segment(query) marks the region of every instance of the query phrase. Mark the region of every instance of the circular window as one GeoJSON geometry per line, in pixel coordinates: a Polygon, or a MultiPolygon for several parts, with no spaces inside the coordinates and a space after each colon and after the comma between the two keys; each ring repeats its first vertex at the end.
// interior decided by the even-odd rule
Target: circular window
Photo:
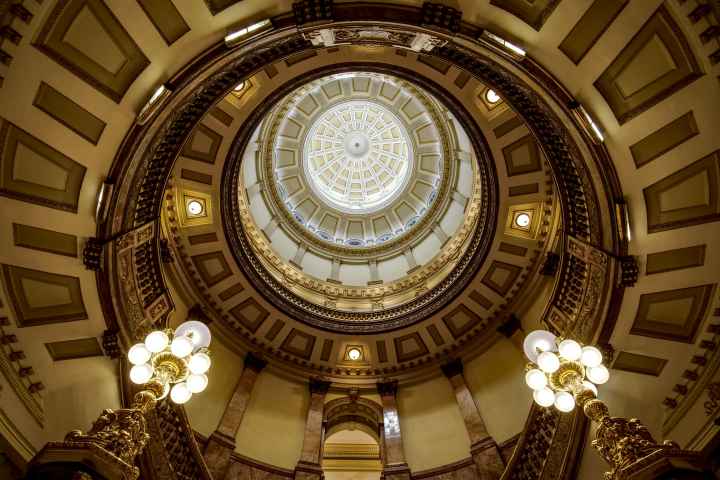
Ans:
{"type": "Polygon", "coordinates": [[[412,145],[407,132],[398,118],[385,107],[368,101],[349,101],[330,108],[315,120],[306,138],[304,148],[304,166],[311,189],[331,206],[347,213],[362,214],[380,210],[392,202],[402,191],[412,173],[412,145]]]}

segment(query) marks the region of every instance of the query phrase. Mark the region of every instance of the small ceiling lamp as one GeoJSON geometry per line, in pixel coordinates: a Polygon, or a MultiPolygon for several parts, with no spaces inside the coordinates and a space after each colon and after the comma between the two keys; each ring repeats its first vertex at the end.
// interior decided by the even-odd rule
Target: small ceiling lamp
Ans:
{"type": "Polygon", "coordinates": [[[527,213],[524,212],[517,214],[514,220],[515,225],[522,228],[526,228],[530,225],[531,219],[530,215],[527,213]]]}
{"type": "Polygon", "coordinates": [[[355,347],[353,347],[349,349],[347,354],[348,358],[352,361],[357,361],[361,359],[362,357],[362,352],[359,348],[355,347]]]}
{"type": "Polygon", "coordinates": [[[190,200],[187,204],[186,208],[188,213],[193,216],[198,216],[202,214],[204,210],[204,206],[203,203],[197,200],[190,200]]]}
{"type": "Polygon", "coordinates": [[[501,98],[495,91],[491,89],[487,89],[485,92],[485,99],[486,99],[488,103],[493,104],[498,103],[501,99],[501,98]]]}

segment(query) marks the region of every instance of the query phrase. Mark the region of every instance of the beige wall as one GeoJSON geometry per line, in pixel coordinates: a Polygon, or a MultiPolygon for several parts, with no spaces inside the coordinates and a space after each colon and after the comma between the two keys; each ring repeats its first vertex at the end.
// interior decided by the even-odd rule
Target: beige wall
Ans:
{"type": "Polygon", "coordinates": [[[255,384],[251,398],[236,440],[236,451],[246,456],[283,468],[294,468],[301,452],[307,411],[309,404],[309,391],[306,383],[294,383],[274,375],[266,370],[259,375],[255,384]]]}
{"type": "Polygon", "coordinates": [[[531,393],[524,384],[524,356],[510,341],[500,340],[483,355],[467,363],[465,367],[465,377],[469,388],[475,398],[490,435],[499,443],[504,441],[516,435],[523,429],[531,402],[531,393]]]}
{"type": "Polygon", "coordinates": [[[446,377],[439,376],[434,379],[417,385],[398,388],[398,409],[406,461],[414,472],[444,465],[467,458],[470,453],[470,441],[452,390],[446,377]]]}

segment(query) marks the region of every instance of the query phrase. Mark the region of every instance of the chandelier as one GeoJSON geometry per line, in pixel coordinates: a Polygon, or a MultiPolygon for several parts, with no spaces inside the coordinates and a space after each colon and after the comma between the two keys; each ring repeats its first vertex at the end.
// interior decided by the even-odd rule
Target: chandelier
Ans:
{"type": "Polygon", "coordinates": [[[609,379],[609,370],[602,364],[603,358],[601,352],[594,346],[583,346],[575,340],[558,338],[549,331],[539,330],[530,333],[526,338],[523,345],[524,352],[530,362],[526,367],[525,382],[533,391],[533,397],[536,403],[543,407],[555,406],[560,412],[570,412],[576,407],[576,396],[589,389],[597,397],[597,385],[606,383],[609,379]]]}
{"type": "Polygon", "coordinates": [[[190,400],[192,395],[204,391],[208,384],[207,372],[211,364],[208,347],[211,340],[209,328],[202,322],[192,320],[183,323],[173,331],[171,329],[154,331],[148,334],[143,342],[133,345],[127,352],[128,361],[133,365],[129,373],[130,381],[139,385],[156,384],[160,395],[155,400],[161,400],[168,396],[175,404],[183,404],[190,400]]]}

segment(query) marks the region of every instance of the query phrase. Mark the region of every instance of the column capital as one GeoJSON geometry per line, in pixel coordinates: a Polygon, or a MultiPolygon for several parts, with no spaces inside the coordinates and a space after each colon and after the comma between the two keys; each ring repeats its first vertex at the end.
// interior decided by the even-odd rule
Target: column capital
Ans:
{"type": "Polygon", "coordinates": [[[253,352],[248,352],[245,357],[244,362],[244,366],[258,373],[264,369],[267,364],[267,361],[257,354],[253,352]]]}
{"type": "Polygon", "coordinates": [[[518,331],[522,329],[522,325],[520,319],[512,312],[503,323],[497,327],[497,331],[507,338],[511,337],[518,331]]]}
{"type": "Polygon", "coordinates": [[[377,390],[381,397],[385,397],[389,396],[392,397],[396,397],[397,394],[398,382],[397,380],[391,380],[389,381],[377,382],[377,390]]]}
{"type": "Polygon", "coordinates": [[[331,382],[324,380],[320,378],[309,378],[309,389],[311,394],[316,394],[316,393],[324,395],[328,392],[331,382]]]}
{"type": "Polygon", "coordinates": [[[461,359],[457,358],[457,359],[452,360],[445,364],[440,367],[444,375],[448,378],[454,377],[458,375],[462,375],[464,367],[462,363],[461,359]]]}

